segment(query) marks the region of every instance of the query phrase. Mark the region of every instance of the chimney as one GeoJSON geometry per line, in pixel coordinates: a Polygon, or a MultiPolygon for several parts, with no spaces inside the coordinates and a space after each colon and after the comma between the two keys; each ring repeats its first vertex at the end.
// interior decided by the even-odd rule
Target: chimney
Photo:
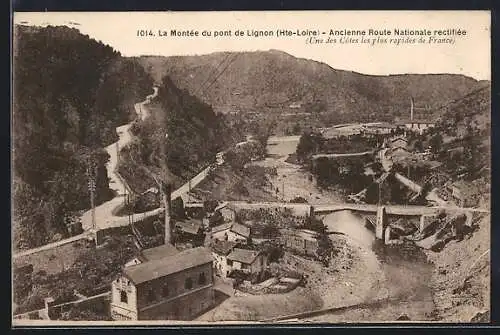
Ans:
{"type": "Polygon", "coordinates": [[[163,199],[165,211],[164,213],[165,215],[165,244],[171,244],[172,242],[171,215],[171,185],[168,183],[164,183],[163,192],[163,199]]]}
{"type": "Polygon", "coordinates": [[[410,121],[413,121],[414,117],[414,101],[412,96],[410,99],[411,103],[410,112],[410,121]]]}

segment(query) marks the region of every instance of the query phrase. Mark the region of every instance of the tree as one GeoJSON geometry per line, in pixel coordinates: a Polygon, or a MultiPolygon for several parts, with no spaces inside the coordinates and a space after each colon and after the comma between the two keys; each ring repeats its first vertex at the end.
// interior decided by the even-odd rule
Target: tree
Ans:
{"type": "Polygon", "coordinates": [[[207,213],[212,213],[218,205],[218,201],[213,199],[211,199],[203,202],[204,211],[207,213]]]}
{"type": "Polygon", "coordinates": [[[64,27],[48,27],[33,29],[22,26],[15,26],[16,44],[14,75],[16,79],[13,100],[13,149],[15,153],[13,161],[13,174],[18,181],[25,183],[26,187],[14,189],[15,206],[24,208],[14,213],[14,231],[19,242],[15,247],[34,247],[44,244],[57,234],[64,236],[68,235],[66,224],[77,211],[90,209],[90,200],[85,172],[88,156],[96,159],[96,184],[95,199],[97,204],[109,199],[110,194],[106,165],[109,156],[101,148],[110,144],[118,139],[115,128],[130,119],[131,105],[144,97],[151,90],[152,81],[141,66],[134,61],[123,58],[112,48],[81,34],[77,30],[64,27]]]}
{"type": "Polygon", "coordinates": [[[331,240],[327,234],[325,233],[319,233],[318,236],[318,244],[317,255],[319,259],[325,267],[328,267],[329,265],[333,249],[333,244],[331,240]]]}
{"type": "Polygon", "coordinates": [[[421,140],[417,139],[414,143],[414,147],[416,151],[420,152],[424,151],[424,149],[423,144],[421,140]]]}
{"type": "Polygon", "coordinates": [[[279,229],[274,224],[268,223],[267,225],[266,223],[262,229],[262,233],[263,237],[268,239],[272,239],[278,236],[279,234],[279,229]]]}
{"type": "Polygon", "coordinates": [[[290,200],[290,203],[307,203],[307,200],[304,198],[299,196],[297,197],[296,197],[290,200]]]}
{"type": "Polygon", "coordinates": [[[246,163],[248,163],[250,160],[248,155],[244,155],[243,153],[234,151],[235,150],[231,150],[225,153],[225,161],[236,171],[242,171],[246,163]]]}
{"type": "Polygon", "coordinates": [[[429,141],[429,146],[430,144],[433,153],[437,153],[441,150],[443,143],[443,139],[441,134],[439,133],[434,134],[429,141]]]}
{"type": "Polygon", "coordinates": [[[291,133],[294,135],[300,134],[301,130],[301,127],[299,123],[295,123],[293,127],[292,128],[291,133]]]}
{"type": "Polygon", "coordinates": [[[304,228],[310,230],[317,232],[319,234],[326,234],[327,228],[324,224],[322,220],[314,217],[308,217],[304,225],[304,228]]]}
{"type": "Polygon", "coordinates": [[[61,314],[61,320],[82,321],[111,321],[111,318],[103,312],[91,307],[87,308],[83,308],[74,306],[69,310],[71,311],[61,314]]]}
{"type": "Polygon", "coordinates": [[[297,157],[299,161],[304,162],[309,156],[318,151],[321,147],[324,141],[324,139],[321,134],[317,133],[305,132],[300,138],[296,151],[297,157]]]}
{"type": "Polygon", "coordinates": [[[224,223],[224,218],[220,212],[221,211],[216,211],[209,219],[209,226],[211,227],[219,225],[224,223]]]}
{"type": "Polygon", "coordinates": [[[316,159],[315,168],[313,172],[316,176],[317,182],[320,187],[326,187],[336,184],[339,180],[339,166],[337,162],[331,161],[327,158],[323,157],[316,159]]]}
{"type": "Polygon", "coordinates": [[[173,200],[172,201],[171,209],[172,213],[172,218],[176,219],[181,220],[185,219],[185,212],[184,205],[183,201],[181,197],[179,197],[173,200]]]}

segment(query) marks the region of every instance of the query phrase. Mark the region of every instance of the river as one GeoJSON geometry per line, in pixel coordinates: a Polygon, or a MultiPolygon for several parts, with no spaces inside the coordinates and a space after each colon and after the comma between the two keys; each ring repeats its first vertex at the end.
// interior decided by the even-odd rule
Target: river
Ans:
{"type": "MultiPolygon", "coordinates": [[[[351,283],[356,289],[358,299],[352,303],[369,303],[347,311],[333,313],[312,318],[310,320],[316,322],[335,322],[394,321],[402,315],[407,315],[412,321],[430,321],[435,308],[430,283],[433,267],[428,261],[422,250],[412,244],[408,244],[389,246],[383,246],[375,238],[373,231],[366,227],[365,220],[361,217],[349,211],[342,211],[325,216],[324,222],[330,232],[343,234],[354,252],[359,254],[358,262],[363,262],[362,273],[356,272],[358,278],[350,276],[351,283]],[[368,304],[383,299],[380,303],[372,305],[368,304]]],[[[355,265],[353,271],[357,270],[355,265]]]]}

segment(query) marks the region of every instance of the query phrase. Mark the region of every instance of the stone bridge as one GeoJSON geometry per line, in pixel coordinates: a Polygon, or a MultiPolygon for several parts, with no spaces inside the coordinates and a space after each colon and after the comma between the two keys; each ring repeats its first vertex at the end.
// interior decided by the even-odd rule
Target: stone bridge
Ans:
{"type": "Polygon", "coordinates": [[[463,213],[472,218],[471,214],[474,212],[488,213],[488,210],[475,208],[468,208],[452,206],[435,206],[431,207],[425,206],[403,205],[383,205],[383,206],[367,204],[353,204],[346,203],[342,204],[322,205],[314,206],[312,212],[316,215],[326,215],[334,212],[347,210],[356,212],[369,213],[376,213],[376,222],[374,222],[376,238],[383,240],[387,243],[390,237],[390,229],[387,218],[388,215],[409,216],[420,216],[420,223],[419,230],[422,231],[429,225],[431,221],[425,218],[436,216],[439,212],[446,211],[452,211],[456,213],[463,213]]]}

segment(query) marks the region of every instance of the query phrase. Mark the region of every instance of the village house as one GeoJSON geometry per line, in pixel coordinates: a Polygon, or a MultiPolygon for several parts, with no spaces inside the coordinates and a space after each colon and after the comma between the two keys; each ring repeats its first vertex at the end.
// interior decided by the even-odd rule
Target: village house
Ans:
{"type": "Polygon", "coordinates": [[[311,256],[316,256],[318,245],[317,232],[304,229],[298,230],[282,229],[281,232],[281,238],[280,236],[281,243],[285,248],[293,251],[299,254],[311,256]]]}
{"type": "Polygon", "coordinates": [[[210,236],[212,240],[219,240],[223,241],[224,240],[228,240],[228,233],[231,228],[233,223],[229,222],[227,223],[222,224],[212,227],[210,232],[210,236]]]}
{"type": "Polygon", "coordinates": [[[187,217],[194,218],[203,218],[205,215],[205,211],[204,204],[202,203],[185,203],[184,206],[185,213],[187,217]]]}
{"type": "Polygon", "coordinates": [[[246,274],[260,274],[266,269],[267,265],[267,257],[261,251],[236,248],[234,248],[232,252],[227,256],[227,267],[230,273],[232,271],[238,270],[246,274]]]}
{"type": "Polygon", "coordinates": [[[225,223],[221,225],[216,226],[212,228],[211,235],[212,239],[246,243],[250,236],[251,231],[249,227],[243,225],[236,222],[230,223],[225,223]]]}
{"type": "Polygon", "coordinates": [[[111,315],[114,320],[190,320],[212,307],[214,303],[213,278],[213,260],[211,252],[207,248],[201,247],[178,252],[170,244],[143,251],[140,256],[134,260],[137,264],[125,266],[120,276],[112,282],[111,295],[111,315]]]}
{"type": "Polygon", "coordinates": [[[434,127],[435,123],[435,122],[430,121],[426,120],[408,119],[410,120],[402,120],[398,121],[397,125],[405,127],[408,130],[419,133],[419,134],[423,134],[424,131],[429,128],[434,127]]]}
{"type": "Polygon", "coordinates": [[[408,150],[408,140],[403,136],[397,136],[393,138],[391,138],[388,142],[388,147],[392,149],[401,148],[408,150]]]}
{"type": "Polygon", "coordinates": [[[196,220],[190,219],[192,220],[179,221],[175,223],[175,231],[180,241],[181,240],[187,240],[202,241],[204,236],[203,224],[200,220],[196,220]]]}
{"type": "Polygon", "coordinates": [[[403,160],[407,160],[414,155],[405,148],[401,147],[395,147],[397,148],[392,148],[387,151],[387,155],[391,157],[391,159],[395,164],[395,162],[399,162],[403,160]]]}
{"type": "Polygon", "coordinates": [[[231,271],[231,269],[228,265],[227,257],[239,243],[235,242],[229,241],[224,241],[214,240],[210,245],[210,246],[214,260],[214,271],[216,275],[223,278],[227,278],[231,271]]]}
{"type": "Polygon", "coordinates": [[[216,207],[213,212],[219,212],[222,216],[224,220],[224,222],[231,222],[235,221],[236,217],[236,212],[234,209],[230,208],[227,202],[224,202],[216,207]]]}
{"type": "Polygon", "coordinates": [[[468,183],[463,181],[457,181],[447,185],[448,192],[450,193],[453,200],[458,206],[464,207],[471,206],[475,206],[474,197],[478,196],[481,192],[477,186],[472,183],[468,183]]]}

